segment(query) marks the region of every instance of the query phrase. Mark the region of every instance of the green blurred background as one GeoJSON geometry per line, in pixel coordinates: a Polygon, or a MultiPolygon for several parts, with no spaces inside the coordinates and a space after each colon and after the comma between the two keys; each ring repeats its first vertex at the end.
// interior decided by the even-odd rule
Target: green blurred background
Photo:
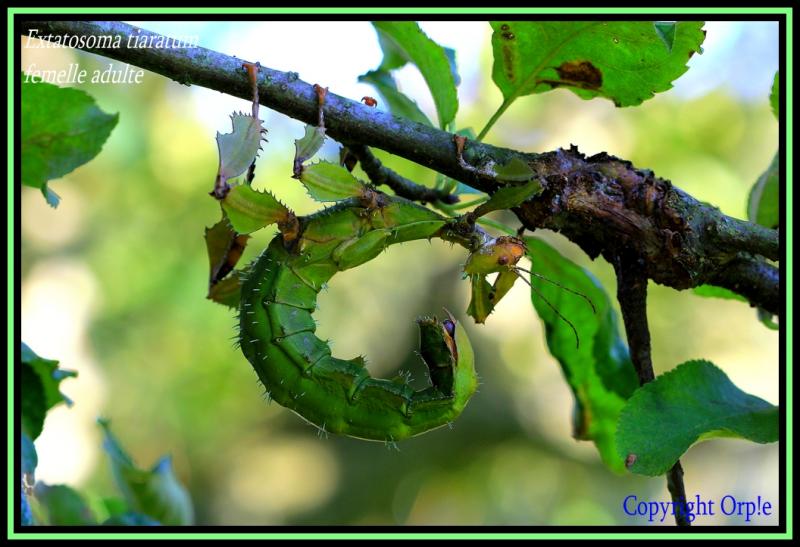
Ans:
{"type": "MultiPolygon", "coordinates": [[[[603,467],[592,444],[571,439],[572,396],[547,348],[525,287],[519,283],[483,327],[465,317],[469,288],[459,275],[464,251],[438,242],[401,245],[358,269],[337,276],[320,299],[320,337],[334,339],[334,353],[347,358],[365,352],[374,376],[391,376],[398,368],[420,372],[412,352],[417,343],[413,317],[447,307],[465,322],[475,347],[482,386],[452,430],[439,430],[400,443],[399,449],[347,438],[322,438],[292,412],[265,402],[251,366],[232,345],[234,313],[205,299],[208,269],[203,230],[220,219],[219,205],[209,196],[217,166],[215,131],[229,132],[229,112],[248,109],[247,102],[212,91],[186,87],[147,71],[142,85],[82,85],[106,112],[120,112],[119,121],[99,157],[50,185],[63,199],[57,210],[50,209],[38,191],[22,188],[22,337],[36,352],[80,373],[62,386],[76,405],[52,410],[36,443],[39,456],[38,480],[70,483],[94,501],[116,494],[94,418],[105,415],[140,466],[150,466],[161,454],[172,453],[179,478],[189,487],[200,524],[647,524],[622,513],[622,498],[669,500],[664,479],[614,474],[603,467]]],[[[609,100],[583,101],[565,90],[519,99],[487,136],[487,143],[538,152],[575,144],[586,154],[607,151],[645,167],[732,216],[744,218],[748,190],[778,148],[778,127],[766,101],[777,64],[777,23],[709,23],[705,52],[674,88],[636,108],[615,109],[609,100]]],[[[754,310],[739,302],[708,299],[650,284],[649,315],[657,374],[691,358],[709,358],[745,390],[778,404],[778,335],[757,323],[754,310]]],[[[381,62],[377,40],[368,22],[149,23],[140,26],[174,35],[197,34],[202,45],[283,70],[297,70],[303,79],[355,100],[375,92],[355,79],[381,62]]],[[[762,446],[736,440],[716,440],[695,446],[683,459],[687,493],[707,499],[764,497],[778,507],[778,445],[762,446]]],[[[491,80],[490,26],[479,22],[421,23],[433,40],[456,49],[462,77],[458,126],[480,129],[502,100],[491,80]]],[[[302,124],[261,107],[270,139],[259,161],[255,186],[272,190],[300,214],[318,209],[291,175],[294,139],[302,136],[302,124]]],[[[26,48],[22,39],[22,67],[104,69],[112,61],[73,50],[26,48]]],[[[612,268],[601,259],[593,263],[577,247],[555,233],[536,234],[597,275],[611,295],[616,291],[612,268]]],[[[416,69],[405,67],[398,76],[399,85],[433,117],[432,102],[416,69]]],[[[386,163],[414,180],[431,184],[436,176],[422,167],[382,154],[386,163]]],[[[254,257],[274,234],[268,228],[251,239],[244,260],[254,257]]],[[[737,519],[721,516],[704,518],[702,524],[741,524],[737,519]]],[[[328,142],[321,155],[335,158],[338,145],[328,142]]],[[[516,226],[514,217],[498,215],[494,218],[516,226]]],[[[756,523],[775,524],[776,515],[756,523]]]]}

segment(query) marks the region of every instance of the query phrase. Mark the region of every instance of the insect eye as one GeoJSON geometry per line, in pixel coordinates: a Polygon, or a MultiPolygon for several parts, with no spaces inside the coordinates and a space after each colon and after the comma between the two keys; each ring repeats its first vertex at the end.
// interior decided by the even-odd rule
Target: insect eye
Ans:
{"type": "Polygon", "coordinates": [[[443,325],[445,329],[451,337],[455,335],[455,325],[453,321],[449,319],[447,319],[443,321],[443,325]]]}

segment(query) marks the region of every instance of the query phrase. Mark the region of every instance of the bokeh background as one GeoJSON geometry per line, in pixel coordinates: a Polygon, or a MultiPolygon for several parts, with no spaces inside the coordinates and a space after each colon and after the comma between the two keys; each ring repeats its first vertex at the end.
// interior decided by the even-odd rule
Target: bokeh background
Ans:
{"type": "MultiPolygon", "coordinates": [[[[232,344],[234,313],[205,299],[208,269],[203,230],[220,219],[219,205],[208,197],[217,167],[215,131],[229,132],[228,113],[249,108],[245,101],[201,88],[187,87],[147,71],[141,85],[82,85],[106,112],[119,112],[119,122],[99,156],[50,186],[63,198],[57,210],[49,208],[38,191],[22,188],[22,338],[39,354],[80,373],[61,385],[76,405],[51,410],[36,445],[39,456],[37,479],[74,485],[93,502],[116,494],[95,418],[104,415],[140,466],[150,466],[161,454],[172,454],[179,478],[190,488],[199,524],[648,524],[623,514],[621,502],[630,493],[642,499],[669,500],[664,479],[614,474],[603,467],[592,444],[571,439],[572,396],[545,344],[542,329],[523,284],[518,284],[483,327],[465,317],[469,286],[459,276],[464,251],[438,242],[400,245],[360,268],[337,276],[320,300],[320,336],[334,339],[334,353],[346,358],[365,352],[374,376],[390,376],[398,369],[414,368],[415,316],[448,307],[464,320],[474,344],[482,386],[452,430],[445,428],[400,443],[399,449],[347,438],[322,438],[292,412],[264,401],[254,371],[232,344]]],[[[778,145],[778,127],[766,100],[778,62],[778,26],[768,22],[708,22],[705,52],[690,59],[690,70],[668,91],[636,108],[616,109],[608,100],[583,101],[564,89],[519,99],[491,131],[486,142],[527,151],[543,151],[575,144],[586,154],[607,151],[647,168],[734,217],[744,218],[748,189],[768,165],[778,145]]],[[[198,35],[201,45],[278,69],[298,71],[300,78],[356,100],[375,92],[356,78],[379,64],[382,56],[369,22],[147,22],[131,23],[174,36],[198,35]]],[[[738,386],[775,404],[779,402],[778,335],[757,323],[754,310],[739,302],[703,298],[650,283],[649,315],[657,374],[691,358],[707,358],[723,368],[738,386]]],[[[688,494],[717,500],[728,493],[745,500],[761,496],[778,506],[778,444],[763,446],[737,440],[716,440],[693,447],[683,459],[688,494]]],[[[502,99],[491,80],[490,28],[486,22],[420,22],[431,38],[456,50],[460,74],[458,126],[480,129],[502,99]]],[[[272,190],[300,214],[318,209],[291,175],[293,140],[303,135],[303,124],[262,107],[269,141],[260,159],[255,186],[272,190]]],[[[122,64],[74,50],[26,48],[22,39],[22,67],[64,69],[72,62],[89,71],[122,64]]],[[[536,234],[594,273],[613,296],[616,282],[607,262],[589,260],[576,246],[555,233],[536,234]]],[[[435,119],[432,102],[420,74],[410,65],[396,75],[401,88],[435,119]]],[[[415,180],[431,185],[435,173],[384,153],[385,162],[415,180]]],[[[267,228],[250,240],[245,261],[265,246],[274,232],[267,228]]],[[[738,518],[719,516],[702,519],[703,524],[742,524],[738,518]]],[[[321,155],[336,158],[338,144],[328,141],[321,155]]],[[[776,524],[775,517],[756,520],[758,524],[776,524]]],[[[514,217],[494,217],[515,226],[514,217]]]]}

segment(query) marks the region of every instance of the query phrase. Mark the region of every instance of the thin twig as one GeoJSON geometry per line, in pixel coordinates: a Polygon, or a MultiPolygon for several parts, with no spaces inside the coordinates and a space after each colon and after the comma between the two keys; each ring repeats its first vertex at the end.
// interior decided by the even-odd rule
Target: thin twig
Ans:
{"type": "MultiPolygon", "coordinates": [[[[648,280],[643,271],[643,264],[639,258],[631,254],[618,257],[614,264],[617,278],[617,296],[620,304],[632,362],[639,378],[640,386],[655,379],[651,356],[650,335],[646,311],[647,286],[648,280]]],[[[681,463],[677,461],[667,474],[667,485],[675,508],[684,507],[686,500],[681,463]]],[[[691,526],[684,511],[675,510],[675,518],[677,526],[691,526]]]]}
{"type": "Polygon", "coordinates": [[[371,182],[377,186],[384,184],[390,187],[397,195],[413,201],[428,202],[440,201],[446,204],[453,204],[459,201],[458,196],[418,184],[398,174],[394,171],[382,165],[381,161],[374,155],[368,147],[361,144],[348,144],[347,147],[350,152],[357,157],[362,168],[369,178],[371,182]]]}

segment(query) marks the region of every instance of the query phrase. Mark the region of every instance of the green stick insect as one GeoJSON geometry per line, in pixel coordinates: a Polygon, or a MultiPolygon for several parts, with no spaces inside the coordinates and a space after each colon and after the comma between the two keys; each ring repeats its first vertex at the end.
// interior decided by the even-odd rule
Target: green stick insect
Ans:
{"type": "Polygon", "coordinates": [[[421,318],[417,321],[420,331],[420,354],[428,369],[432,385],[416,392],[405,383],[370,377],[362,358],[344,360],[332,356],[328,344],[316,337],[313,315],[318,294],[335,274],[365,263],[393,244],[439,236],[446,223],[436,213],[401,199],[378,194],[382,202],[378,208],[364,207],[356,200],[349,200],[301,220],[299,236],[287,250],[283,236],[277,236],[247,272],[240,306],[240,337],[242,351],[256,371],[272,399],[295,412],[324,431],[372,440],[397,441],[451,423],[461,412],[477,387],[472,348],[463,326],[450,316],[441,321],[435,318],[421,318]]]}
{"type": "MultiPolygon", "coordinates": [[[[220,167],[213,194],[219,200],[233,229],[228,228],[229,245],[220,262],[226,272],[232,270],[230,252],[241,254],[242,235],[276,222],[281,231],[246,269],[233,272],[225,292],[227,296],[239,289],[239,344],[266,389],[267,396],[325,432],[391,443],[452,423],[459,416],[478,386],[472,347],[463,326],[448,312],[446,318],[424,317],[417,319],[420,335],[420,355],[429,372],[430,386],[416,391],[404,381],[371,378],[362,357],[347,360],[334,357],[328,344],[317,337],[314,315],[318,294],[336,274],[368,262],[393,244],[435,237],[464,246],[470,253],[463,270],[473,281],[473,298],[468,313],[481,323],[520,275],[517,263],[526,252],[523,241],[506,235],[494,239],[474,223],[474,216],[451,219],[400,197],[390,196],[358,181],[346,168],[326,161],[304,166],[304,162],[318,151],[325,139],[322,109],[326,90],[316,87],[321,106],[318,126],[308,126],[304,137],[296,142],[294,173],[315,200],[338,203],[311,216],[297,217],[269,193],[258,192],[249,187],[263,130],[254,105],[253,116],[233,115],[233,134],[219,135],[220,167]],[[230,186],[227,181],[246,172],[246,183],[230,186]],[[487,275],[498,272],[494,287],[485,280],[487,275]]],[[[483,204],[482,214],[509,201],[501,195],[483,204]]],[[[212,257],[212,292],[219,284],[219,270],[212,257]]],[[[247,68],[253,82],[256,71],[247,68]]]]}

